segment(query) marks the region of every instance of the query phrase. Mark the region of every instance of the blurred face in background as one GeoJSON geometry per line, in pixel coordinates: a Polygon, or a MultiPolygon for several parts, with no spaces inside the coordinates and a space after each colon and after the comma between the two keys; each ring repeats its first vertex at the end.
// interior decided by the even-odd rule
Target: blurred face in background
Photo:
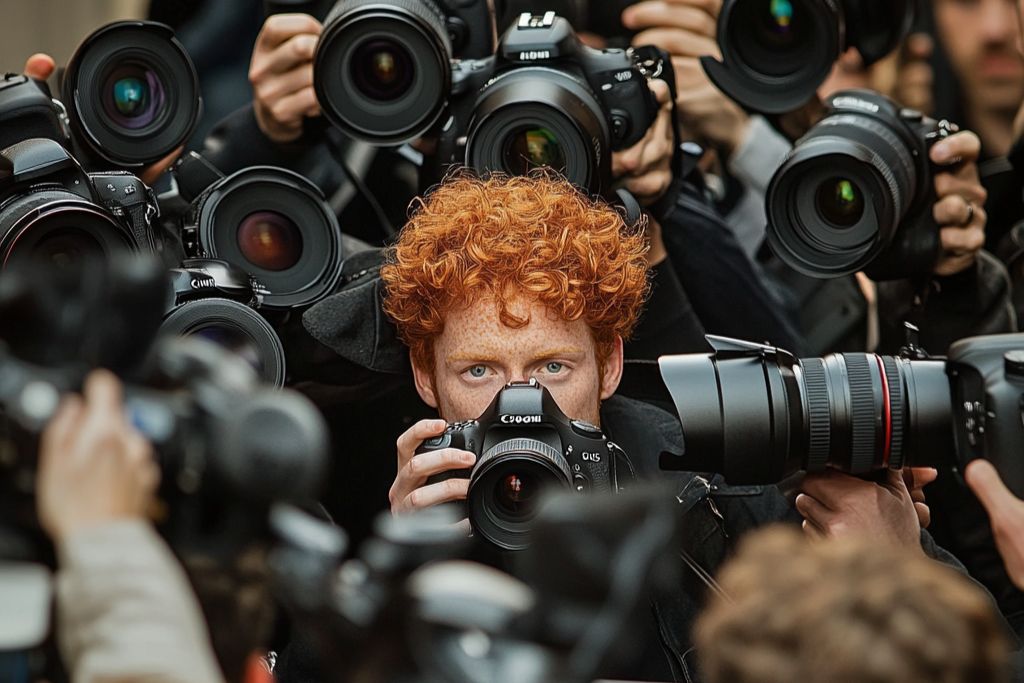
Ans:
{"type": "Polygon", "coordinates": [[[1005,111],[1015,113],[1024,95],[1024,58],[1019,51],[1020,27],[1016,0],[934,0],[933,5],[938,39],[944,47],[963,90],[968,111],[981,109],[1005,111]]]}

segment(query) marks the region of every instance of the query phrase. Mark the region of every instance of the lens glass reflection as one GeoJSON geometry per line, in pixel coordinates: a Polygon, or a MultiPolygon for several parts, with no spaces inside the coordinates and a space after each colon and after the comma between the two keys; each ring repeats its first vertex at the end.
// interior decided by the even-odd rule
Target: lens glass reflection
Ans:
{"type": "Polygon", "coordinates": [[[864,205],[863,194],[852,180],[839,177],[833,177],[821,182],[816,192],[816,205],[819,212],[826,221],[835,227],[848,228],[858,223],[863,215],[864,211],[864,205]]]}
{"type": "Polygon", "coordinates": [[[554,132],[542,126],[521,129],[510,135],[506,140],[503,153],[505,171],[514,175],[524,175],[537,168],[545,167],[560,171],[564,171],[566,164],[564,150],[554,132]]]}
{"type": "Polygon", "coordinates": [[[413,61],[407,49],[394,41],[382,39],[375,39],[367,41],[358,47],[351,62],[352,77],[357,87],[362,94],[372,99],[386,102],[395,100],[406,94],[413,84],[415,70],[413,61]]]}
{"type": "Polygon", "coordinates": [[[224,325],[211,324],[189,331],[187,336],[195,336],[216,344],[222,348],[239,357],[247,363],[258,373],[262,375],[265,367],[259,351],[252,339],[239,329],[224,325]]]}
{"type": "Polygon", "coordinates": [[[134,130],[141,129],[153,124],[165,107],[166,99],[164,87],[156,73],[142,64],[128,63],[113,68],[103,83],[102,101],[104,112],[115,125],[134,130]]]}
{"type": "Polygon", "coordinates": [[[294,267],[302,257],[303,245],[302,235],[296,223],[289,218],[275,211],[256,211],[246,216],[239,225],[236,238],[238,246],[244,258],[257,267],[271,271],[282,271],[294,267]]]}

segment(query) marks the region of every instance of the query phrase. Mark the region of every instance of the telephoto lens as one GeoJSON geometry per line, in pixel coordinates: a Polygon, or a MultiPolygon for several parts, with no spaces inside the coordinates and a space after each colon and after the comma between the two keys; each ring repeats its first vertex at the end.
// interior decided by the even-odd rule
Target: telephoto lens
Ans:
{"type": "Polygon", "coordinates": [[[195,257],[225,260],[252,275],[266,288],[262,304],[269,310],[286,309],[313,304],[331,292],[340,278],[342,261],[341,231],[334,213],[318,188],[302,176],[284,169],[269,167],[251,167],[215,182],[195,200],[183,234],[186,251],[195,257]]]}
{"type": "MultiPolygon", "coordinates": [[[[685,456],[662,456],[662,468],[721,473],[730,484],[774,484],[799,471],[815,472],[830,467],[859,476],[880,469],[952,462],[954,437],[950,382],[944,360],[917,360],[864,353],[840,353],[820,358],[796,359],[786,351],[769,346],[708,335],[712,353],[666,356],[659,359],[662,377],[671,395],[684,428],[685,456]]],[[[1024,348],[1020,334],[1015,342],[1024,348]]]]}
{"type": "Polygon", "coordinates": [[[377,145],[395,145],[410,142],[424,134],[442,115],[452,85],[450,60],[454,58],[484,58],[492,52],[494,43],[494,18],[487,0],[339,0],[327,17],[314,60],[314,87],[324,115],[331,123],[355,138],[377,145]]]}
{"type": "Polygon", "coordinates": [[[767,240],[774,253],[791,267],[811,277],[837,277],[863,270],[875,280],[896,279],[928,274],[933,268],[940,253],[939,230],[931,215],[934,201],[933,170],[927,154],[931,144],[956,130],[951,124],[932,120],[915,111],[903,109],[884,96],[868,91],[841,91],[830,98],[828,114],[799,140],[775,173],[766,193],[767,240]]]}
{"type": "Polygon", "coordinates": [[[120,167],[137,168],[158,161],[186,142],[197,125],[201,107],[198,79],[192,61],[169,27],[160,23],[144,21],[124,21],[106,25],[87,37],[70,60],[62,80],[62,100],[67,109],[76,141],[84,144],[92,154],[120,167]]]}
{"type": "Polygon", "coordinates": [[[701,63],[712,82],[729,97],[750,110],[775,114],[796,110],[808,102],[829,74],[835,61],[849,48],[856,48],[867,67],[893,51],[909,32],[915,13],[915,2],[911,0],[725,0],[718,17],[717,38],[722,57],[720,61],[708,56],[701,57],[701,63]]]}
{"type": "Polygon", "coordinates": [[[171,271],[172,289],[171,298],[166,307],[167,313],[160,330],[161,334],[174,336],[197,337],[213,343],[245,361],[266,384],[279,387],[283,386],[286,378],[285,352],[280,338],[270,323],[255,310],[261,299],[261,287],[250,276],[227,262],[211,259],[188,259],[178,268],[171,271]]]}

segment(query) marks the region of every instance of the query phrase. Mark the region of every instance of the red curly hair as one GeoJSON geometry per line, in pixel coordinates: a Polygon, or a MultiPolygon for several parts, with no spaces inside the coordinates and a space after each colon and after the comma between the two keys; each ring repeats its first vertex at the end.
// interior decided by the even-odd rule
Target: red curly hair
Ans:
{"type": "Polygon", "coordinates": [[[591,329],[602,364],[611,353],[618,337],[628,338],[635,327],[649,288],[646,254],[648,248],[642,230],[627,230],[622,216],[606,204],[589,199],[566,180],[553,175],[539,172],[526,176],[495,175],[482,179],[463,174],[450,177],[412,207],[411,215],[381,272],[385,285],[384,310],[397,325],[401,339],[409,346],[414,360],[423,367],[433,369],[433,341],[442,333],[448,312],[470,305],[486,295],[496,298],[500,321],[511,328],[523,327],[530,321],[508,311],[507,303],[522,295],[536,300],[567,321],[583,319],[591,329]]]}

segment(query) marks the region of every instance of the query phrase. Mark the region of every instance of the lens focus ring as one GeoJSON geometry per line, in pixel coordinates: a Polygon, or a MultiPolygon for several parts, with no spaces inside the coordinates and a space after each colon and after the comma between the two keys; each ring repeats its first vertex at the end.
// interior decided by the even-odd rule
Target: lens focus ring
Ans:
{"type": "Polygon", "coordinates": [[[904,433],[905,429],[904,420],[905,416],[902,383],[897,360],[891,356],[881,356],[889,392],[889,417],[891,429],[889,467],[896,469],[902,468],[905,460],[903,449],[904,433]]]}
{"type": "Polygon", "coordinates": [[[873,383],[873,375],[878,372],[866,354],[843,354],[848,373],[851,413],[850,417],[851,429],[850,474],[860,474],[870,471],[873,466],[876,450],[875,407],[873,383]]]}
{"type": "Polygon", "coordinates": [[[830,404],[823,360],[819,357],[803,360],[802,367],[805,381],[806,403],[808,414],[808,446],[806,467],[809,472],[822,470],[827,464],[830,452],[831,442],[830,404]]]}

